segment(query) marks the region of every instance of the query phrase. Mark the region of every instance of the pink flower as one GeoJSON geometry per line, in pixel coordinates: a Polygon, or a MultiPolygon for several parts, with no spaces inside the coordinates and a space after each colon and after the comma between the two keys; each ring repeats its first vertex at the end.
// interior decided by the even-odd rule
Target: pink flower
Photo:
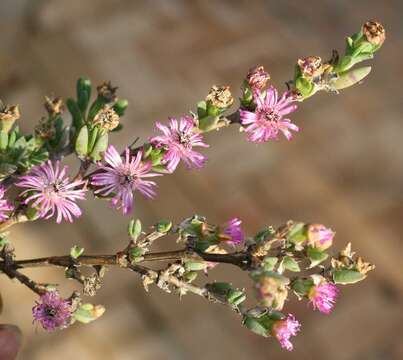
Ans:
{"type": "Polygon", "coordinates": [[[86,190],[83,187],[86,181],[78,180],[71,182],[66,173],[67,165],[60,169],[60,162],[56,161],[55,168],[50,160],[43,164],[33,167],[28,175],[22,176],[16,185],[26,189],[20,196],[28,195],[25,201],[26,204],[30,202],[32,207],[38,207],[39,213],[39,217],[49,219],[56,213],[56,222],[59,223],[63,220],[73,222],[73,216],[78,217],[81,215],[81,211],[75,201],[85,199],[85,194],[86,190]]]}
{"type": "Polygon", "coordinates": [[[227,243],[235,245],[242,243],[243,239],[244,239],[244,235],[243,231],[241,227],[242,222],[239,218],[234,218],[229,221],[226,224],[224,228],[224,236],[222,240],[227,243]]]}
{"type": "Polygon", "coordinates": [[[281,347],[289,351],[293,351],[293,345],[290,340],[290,336],[296,336],[297,332],[300,330],[301,324],[297,321],[293,315],[289,314],[287,318],[282,320],[278,320],[273,324],[272,329],[272,333],[277,339],[280,343],[281,347]]]}
{"type": "Polygon", "coordinates": [[[58,291],[48,291],[43,295],[41,295],[40,299],[32,309],[34,320],[40,322],[43,328],[47,331],[54,331],[55,329],[59,329],[64,328],[68,326],[71,315],[70,302],[64,299],[59,295],[58,291]]]}
{"type": "Polygon", "coordinates": [[[338,288],[334,284],[330,283],[322,283],[324,284],[315,285],[311,288],[308,294],[309,302],[312,306],[314,310],[318,309],[321,313],[328,314],[332,311],[338,294],[338,288]]]}
{"type": "Polygon", "coordinates": [[[122,158],[114,147],[110,145],[104,155],[106,165],[99,165],[101,171],[92,176],[91,180],[91,184],[100,187],[94,192],[103,196],[113,195],[111,201],[112,205],[118,209],[122,208],[123,214],[128,214],[132,212],[134,199],[133,192],[137,190],[148,198],[153,198],[156,194],[155,189],[156,183],[145,179],[150,177],[161,176],[161,174],[150,172],[152,168],[151,162],[142,162],[142,153],[140,150],[136,155],[131,156],[129,148],[125,149],[125,156],[122,158]]]}
{"type": "Polygon", "coordinates": [[[332,244],[335,233],[330,229],[321,224],[311,224],[308,228],[307,234],[308,238],[308,245],[323,251],[329,248],[332,244]]]}
{"type": "Polygon", "coordinates": [[[282,117],[296,110],[297,105],[291,104],[293,100],[286,91],[279,100],[277,90],[272,86],[268,88],[266,93],[262,92],[259,90],[255,90],[254,95],[254,100],[256,104],[256,108],[254,112],[246,110],[239,110],[241,122],[245,127],[245,130],[248,134],[248,140],[255,142],[265,142],[272,139],[277,139],[280,130],[289,141],[292,137],[291,130],[298,132],[300,130],[296,125],[291,123],[290,119],[282,117]]]}
{"type": "Polygon", "coordinates": [[[193,147],[206,147],[210,146],[204,143],[202,134],[194,132],[194,125],[193,120],[190,116],[180,117],[180,121],[174,118],[170,118],[169,127],[157,122],[156,127],[164,134],[150,138],[151,143],[166,150],[163,158],[163,162],[166,166],[169,172],[173,172],[176,168],[181,160],[183,160],[188,168],[201,168],[207,159],[206,157],[200,153],[193,150],[193,147]]]}
{"type": "Polygon", "coordinates": [[[9,215],[8,212],[12,211],[14,207],[9,202],[6,198],[5,200],[4,197],[6,191],[4,187],[0,186],[0,222],[1,222],[8,219],[9,215]]]}

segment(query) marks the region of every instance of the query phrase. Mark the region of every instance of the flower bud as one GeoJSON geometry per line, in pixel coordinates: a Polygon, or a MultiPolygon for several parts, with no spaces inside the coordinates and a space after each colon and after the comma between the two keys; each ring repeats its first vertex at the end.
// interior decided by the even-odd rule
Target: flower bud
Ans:
{"type": "Polygon", "coordinates": [[[370,21],[365,22],[362,27],[362,32],[365,37],[369,43],[373,44],[371,45],[381,46],[385,40],[386,36],[385,30],[383,26],[383,25],[378,22],[373,20],[368,20],[370,21]]]}
{"type": "Polygon", "coordinates": [[[265,71],[263,66],[257,66],[250,69],[246,77],[248,84],[251,89],[257,89],[261,90],[261,89],[265,88],[267,83],[270,78],[270,75],[265,71]]]}
{"type": "Polygon", "coordinates": [[[104,106],[96,115],[93,120],[93,124],[100,127],[100,128],[105,130],[110,131],[116,128],[119,124],[119,116],[112,107],[108,106],[104,106]]]}
{"type": "Polygon", "coordinates": [[[4,105],[0,100],[0,131],[5,131],[3,132],[8,133],[11,129],[15,121],[19,119],[20,118],[20,114],[19,110],[18,105],[4,105]]]}
{"type": "Polygon", "coordinates": [[[207,104],[207,111],[208,115],[218,115],[224,111],[232,105],[234,101],[234,99],[231,93],[229,86],[218,86],[214,85],[211,89],[205,100],[207,104]]]}
{"type": "Polygon", "coordinates": [[[60,97],[53,98],[45,96],[45,101],[44,105],[46,110],[51,117],[55,117],[55,116],[63,113],[64,109],[64,104],[62,98],[60,97]]]}
{"type": "Polygon", "coordinates": [[[333,238],[335,233],[329,228],[327,228],[323,225],[319,224],[312,224],[308,226],[307,236],[308,238],[308,243],[311,247],[316,248],[323,251],[327,249],[332,246],[333,238]]]}

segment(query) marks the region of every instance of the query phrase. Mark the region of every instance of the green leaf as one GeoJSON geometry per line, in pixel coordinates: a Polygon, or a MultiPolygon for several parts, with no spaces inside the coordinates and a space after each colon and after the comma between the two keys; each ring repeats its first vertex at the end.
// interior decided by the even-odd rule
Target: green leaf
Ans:
{"type": "Polygon", "coordinates": [[[79,157],[84,157],[87,155],[88,151],[88,139],[89,141],[88,129],[86,125],[84,125],[80,130],[77,137],[75,144],[75,150],[79,157]]]}
{"type": "Polygon", "coordinates": [[[299,223],[294,223],[290,228],[287,235],[287,240],[295,244],[299,244],[303,242],[307,239],[306,232],[306,224],[301,222],[297,222],[299,223]]]}
{"type": "Polygon", "coordinates": [[[68,109],[72,116],[73,120],[73,126],[77,129],[81,128],[83,126],[84,122],[84,120],[81,112],[80,109],[77,104],[73,99],[69,98],[66,100],[66,104],[68,109]]]}
{"type": "Polygon", "coordinates": [[[77,105],[84,117],[91,95],[91,81],[88,79],[81,78],[79,79],[78,79],[76,87],[77,87],[77,105]]]}
{"type": "Polygon", "coordinates": [[[333,86],[334,88],[338,90],[346,88],[354,85],[358,83],[364,79],[371,71],[371,67],[369,66],[365,66],[367,67],[363,67],[353,70],[339,74],[339,75],[338,79],[334,81],[333,86]]]}
{"type": "Polygon", "coordinates": [[[142,230],[142,225],[140,219],[134,220],[135,219],[131,220],[128,227],[128,231],[129,235],[132,239],[135,242],[141,234],[142,230]]]}
{"type": "Polygon", "coordinates": [[[294,280],[291,285],[292,290],[298,295],[301,296],[306,296],[311,288],[314,284],[312,279],[303,279],[297,278],[299,279],[294,280]]]}
{"type": "Polygon", "coordinates": [[[76,320],[82,323],[87,324],[97,319],[101,316],[102,316],[105,311],[105,307],[101,305],[95,305],[88,303],[79,306],[79,308],[74,312],[73,317],[76,320]]]}
{"type": "Polygon", "coordinates": [[[301,270],[297,261],[293,258],[289,256],[285,256],[281,262],[279,267],[279,272],[281,272],[283,271],[280,271],[280,268],[286,270],[292,271],[293,272],[297,272],[301,271],[301,270]]]}
{"type": "Polygon", "coordinates": [[[70,251],[70,255],[73,259],[77,259],[78,258],[83,254],[84,250],[84,248],[80,247],[76,245],[72,247],[70,251]]]}
{"type": "Polygon", "coordinates": [[[363,280],[367,276],[355,270],[342,269],[344,270],[335,270],[333,275],[333,279],[336,284],[342,284],[344,285],[349,284],[353,284],[363,280]]]}
{"type": "Polygon", "coordinates": [[[310,267],[311,268],[312,268],[318,265],[328,258],[329,255],[327,253],[320,250],[316,248],[309,247],[307,250],[307,255],[311,262],[310,267]]]}
{"type": "Polygon", "coordinates": [[[265,271],[272,271],[277,263],[278,262],[278,258],[276,257],[266,257],[263,259],[262,266],[265,271]]]}
{"type": "Polygon", "coordinates": [[[169,232],[172,227],[172,222],[168,220],[161,220],[155,225],[157,232],[161,233],[165,233],[169,232]]]}
{"type": "Polygon", "coordinates": [[[199,262],[187,261],[186,263],[185,261],[184,267],[186,271],[199,271],[203,270],[207,268],[207,263],[205,262],[199,262]]]}
{"type": "Polygon", "coordinates": [[[228,292],[227,297],[227,302],[233,306],[237,306],[241,304],[242,302],[246,300],[246,295],[244,291],[237,289],[232,289],[228,292]]]}
{"type": "Polygon", "coordinates": [[[129,252],[129,256],[130,260],[135,262],[142,259],[142,258],[146,251],[144,248],[138,247],[132,247],[134,248],[130,248],[129,252]]]}
{"type": "Polygon", "coordinates": [[[267,329],[255,318],[249,316],[245,316],[243,323],[248,329],[257,334],[261,336],[266,337],[268,336],[268,329],[267,329]]]}
{"type": "Polygon", "coordinates": [[[98,161],[102,159],[102,154],[107,150],[108,144],[108,133],[105,133],[99,137],[98,138],[93,149],[90,154],[90,156],[93,160],[98,161]]]}

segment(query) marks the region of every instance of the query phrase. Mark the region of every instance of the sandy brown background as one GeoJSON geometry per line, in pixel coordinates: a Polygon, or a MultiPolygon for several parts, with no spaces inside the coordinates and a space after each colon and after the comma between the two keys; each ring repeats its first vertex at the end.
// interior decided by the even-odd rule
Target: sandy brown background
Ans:
{"type": "MultiPolygon", "coordinates": [[[[403,131],[401,82],[403,53],[402,0],[345,0],[289,1],[81,0],[57,1],[1,0],[0,8],[0,97],[10,103],[19,103],[22,111],[21,128],[31,130],[42,114],[43,94],[72,95],[76,78],[81,75],[89,76],[95,83],[108,79],[118,86],[120,95],[129,99],[130,107],[124,119],[125,130],[113,139],[120,148],[137,136],[143,139],[151,133],[155,120],[186,113],[216,83],[229,83],[236,94],[245,71],[252,65],[263,64],[270,72],[275,86],[290,78],[296,58],[314,54],[327,58],[332,48],[344,49],[344,36],[355,32],[366,18],[376,18],[384,23],[387,30],[387,41],[373,63],[373,72],[363,85],[348,89],[338,96],[321,93],[302,105],[292,118],[303,130],[290,144],[283,140],[258,146],[249,143],[233,128],[207,136],[209,162],[201,172],[181,169],[173,175],[159,179],[159,197],[152,202],[137,197],[136,214],[147,225],[162,217],[177,220],[196,212],[206,215],[213,222],[221,222],[237,214],[242,218],[248,231],[253,232],[266,224],[278,225],[291,218],[325,223],[337,231],[336,245],[343,246],[351,240],[358,251],[378,267],[368,280],[356,286],[343,288],[335,312],[328,316],[308,311],[304,303],[290,302],[287,307],[303,322],[303,330],[296,339],[294,353],[282,352],[275,341],[258,337],[241,327],[234,313],[190,295],[181,300],[155,289],[149,294],[144,293],[136,276],[120,270],[110,271],[97,299],[108,307],[102,319],[88,326],[75,326],[49,335],[31,325],[30,309],[35,297],[26,289],[0,276],[0,287],[6,305],[0,321],[14,323],[22,328],[25,337],[20,359],[26,360],[224,359],[398,360],[403,358],[402,331],[402,306],[403,290],[402,271],[403,161],[401,140],[403,131]]],[[[85,215],[72,226],[65,224],[57,226],[51,221],[16,227],[12,236],[19,257],[63,254],[74,244],[82,245],[90,253],[111,252],[124,246],[126,219],[103,203],[89,201],[84,204],[85,215]]],[[[214,270],[215,277],[246,285],[245,276],[231,267],[214,270]]],[[[29,271],[38,281],[61,281],[61,271],[29,271]]],[[[66,285],[65,294],[72,289],[66,285]]],[[[161,243],[161,249],[170,245],[161,243]]]]}

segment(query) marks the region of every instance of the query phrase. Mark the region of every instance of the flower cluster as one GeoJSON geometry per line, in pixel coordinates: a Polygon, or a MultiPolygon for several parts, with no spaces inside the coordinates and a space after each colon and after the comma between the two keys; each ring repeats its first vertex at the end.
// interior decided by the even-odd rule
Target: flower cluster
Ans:
{"type": "Polygon", "coordinates": [[[194,293],[212,302],[226,305],[240,316],[243,325],[256,334],[276,338],[284,349],[293,350],[291,339],[300,331],[301,324],[293,315],[283,311],[290,296],[294,295],[314,310],[327,315],[333,310],[339,293],[339,285],[353,284],[365,279],[374,266],[354,254],[350,243],[334,257],[330,253],[336,232],[321,224],[289,221],[278,228],[267,226],[253,236],[246,237],[241,219],[236,216],[222,225],[209,224],[204,216],[195,215],[175,224],[168,220],[161,220],[146,233],[139,219],[130,221],[128,228],[129,239],[126,248],[107,255],[83,255],[84,249],[76,245],[72,247],[68,255],[24,260],[18,260],[4,230],[19,222],[54,218],[58,224],[64,221],[72,222],[82,214],[78,201],[85,200],[88,192],[99,198],[109,200],[111,205],[125,215],[132,213],[138,193],[149,199],[155,198],[157,183],[152,178],[173,173],[182,161],[187,169],[201,169],[208,160],[201,148],[207,148],[206,133],[235,125],[246,133],[248,142],[260,143],[279,139],[282,134],[289,141],[299,129],[289,117],[301,103],[319,91],[336,92],[362,81],[370,72],[370,67],[353,68],[356,64],[372,58],[385,41],[385,28],[376,21],[364,23],[359,32],[347,38],[345,54],[334,52],[330,61],[323,61],[320,56],[309,56],[296,60],[294,74],[283,93],[269,83],[270,77],[262,65],[250,69],[243,80],[239,105],[229,114],[235,101],[228,85],[213,85],[204,100],[197,102],[195,111],[177,118],[169,117],[167,125],[156,121],[156,133],[143,144],[126,146],[121,154],[109,141],[112,135],[123,128],[122,119],[129,102],[117,96],[117,88],[107,81],[99,85],[94,99],[90,80],[82,78],[77,81],[75,99],[46,98],[45,105],[46,114],[37,125],[33,134],[23,135],[15,123],[20,117],[19,106],[0,103],[0,274],[16,279],[40,296],[32,310],[34,321],[48,331],[65,328],[77,321],[86,324],[100,317],[105,311],[104,306],[83,303],[79,291],[64,299],[51,284],[38,283],[19,271],[32,266],[57,266],[65,269],[65,277],[77,281],[84,295],[94,296],[103,283],[106,266],[118,266],[140,274],[146,291],[152,283],[164,291],[184,295],[194,293]],[[230,264],[248,273],[251,285],[246,289],[235,288],[231,283],[212,281],[201,286],[193,282],[198,276],[211,276],[207,271],[221,264],[230,264]],[[150,249],[155,240],[173,234],[182,246],[180,250],[152,253],[150,249]],[[79,162],[77,175],[68,175],[68,166],[62,165],[63,157],[74,153],[79,162]],[[253,294],[253,306],[247,309],[245,302],[250,289],[253,294]],[[71,121],[63,118],[64,103],[71,116],[71,121]],[[148,261],[163,265],[150,268],[146,265],[148,261]],[[84,264],[94,272],[81,271],[84,264]]]}

